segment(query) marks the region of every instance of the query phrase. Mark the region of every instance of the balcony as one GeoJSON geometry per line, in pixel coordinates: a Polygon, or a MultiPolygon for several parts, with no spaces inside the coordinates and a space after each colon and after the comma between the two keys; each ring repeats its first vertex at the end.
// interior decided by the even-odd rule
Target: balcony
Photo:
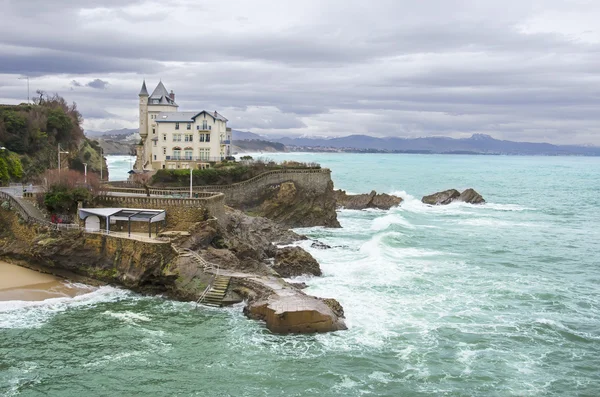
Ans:
{"type": "Polygon", "coordinates": [[[225,140],[221,140],[221,145],[227,145],[231,144],[231,140],[229,139],[225,140]]]}
{"type": "Polygon", "coordinates": [[[172,156],[167,155],[166,157],[165,155],[166,161],[175,161],[188,162],[192,161],[197,162],[221,161],[224,159],[224,156],[216,157],[194,156],[189,157],[183,156],[180,157],[172,156]]]}

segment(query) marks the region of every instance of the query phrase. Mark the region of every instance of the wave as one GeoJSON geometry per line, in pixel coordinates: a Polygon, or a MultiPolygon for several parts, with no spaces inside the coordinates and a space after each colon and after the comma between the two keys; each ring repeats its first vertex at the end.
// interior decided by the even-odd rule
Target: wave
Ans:
{"type": "Polygon", "coordinates": [[[100,303],[110,302],[114,302],[134,296],[134,294],[129,291],[109,286],[104,286],[95,289],[91,292],[73,297],[64,297],[47,299],[42,301],[24,301],[16,300],[0,302],[0,328],[38,328],[42,326],[57,314],[62,313],[70,309],[95,306],[100,303]]]}
{"type": "Polygon", "coordinates": [[[390,214],[382,217],[379,217],[373,220],[371,227],[371,231],[372,230],[378,231],[387,229],[393,225],[398,225],[410,229],[415,229],[415,226],[410,223],[399,214],[390,214]]]}

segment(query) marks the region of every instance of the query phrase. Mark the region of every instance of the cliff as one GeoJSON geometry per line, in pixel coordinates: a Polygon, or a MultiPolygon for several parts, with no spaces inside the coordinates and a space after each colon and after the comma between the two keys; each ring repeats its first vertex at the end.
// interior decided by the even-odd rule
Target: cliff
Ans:
{"type": "MultiPolygon", "coordinates": [[[[337,309],[339,302],[311,297],[284,281],[273,267],[273,259],[282,252],[273,243],[289,244],[303,237],[284,229],[265,218],[251,217],[230,209],[219,220],[213,219],[196,223],[187,231],[169,232],[169,238],[151,241],[79,231],[59,231],[32,221],[26,222],[14,211],[3,205],[0,209],[0,222],[4,227],[0,231],[0,257],[24,266],[70,279],[91,283],[98,281],[115,284],[143,293],[159,293],[170,298],[187,301],[195,301],[202,297],[215,280],[214,267],[204,266],[209,262],[218,267],[218,274],[231,280],[227,285],[223,302],[234,303],[246,299],[249,303],[244,312],[251,318],[264,320],[268,329],[280,333],[324,332],[345,329],[342,312],[337,309]],[[182,255],[183,250],[194,255],[182,255]]],[[[296,254],[279,264],[283,274],[290,268],[296,274],[315,272],[315,260],[306,251],[296,248],[296,254]]]]}

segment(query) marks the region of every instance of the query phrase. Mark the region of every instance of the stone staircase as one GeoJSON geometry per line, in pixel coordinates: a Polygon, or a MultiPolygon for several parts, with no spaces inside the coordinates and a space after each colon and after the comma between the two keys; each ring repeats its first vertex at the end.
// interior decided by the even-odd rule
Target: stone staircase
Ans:
{"type": "Polygon", "coordinates": [[[223,299],[225,298],[230,281],[230,277],[227,276],[219,275],[219,266],[207,261],[194,251],[178,247],[171,245],[180,257],[185,257],[190,258],[203,268],[205,272],[210,273],[214,275],[210,282],[196,302],[218,307],[222,306],[223,299]]]}
{"type": "Polygon", "coordinates": [[[226,295],[229,285],[230,281],[230,277],[227,276],[217,275],[214,279],[210,286],[209,285],[210,289],[198,300],[198,303],[202,303],[207,305],[220,307],[226,295]]]}

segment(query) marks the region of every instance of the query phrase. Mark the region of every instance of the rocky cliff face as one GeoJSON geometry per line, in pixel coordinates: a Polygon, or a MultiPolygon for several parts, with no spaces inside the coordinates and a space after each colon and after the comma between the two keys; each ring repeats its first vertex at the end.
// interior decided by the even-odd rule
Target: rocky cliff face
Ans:
{"type": "Polygon", "coordinates": [[[250,302],[246,312],[249,317],[265,320],[267,327],[274,332],[323,332],[344,329],[343,311],[334,310],[339,304],[330,305],[333,300],[327,301],[307,295],[284,281],[272,267],[273,262],[280,265],[281,272],[290,276],[304,273],[307,268],[314,274],[320,274],[318,263],[310,254],[298,247],[279,250],[272,241],[288,244],[304,237],[282,228],[268,219],[248,216],[236,210],[228,210],[220,222],[213,220],[197,223],[188,233],[171,233],[172,243],[151,243],[78,231],[60,232],[23,222],[15,212],[0,208],[0,239],[0,257],[43,271],[79,281],[95,283],[95,280],[121,285],[133,290],[146,293],[159,293],[178,300],[196,301],[214,277],[190,257],[179,256],[172,246],[191,249],[207,260],[219,265],[221,274],[231,274],[231,302],[240,301],[242,295],[250,302]]]}
{"type": "Polygon", "coordinates": [[[334,190],[334,196],[337,208],[342,208],[346,209],[359,210],[371,208],[386,210],[399,205],[403,200],[399,197],[383,193],[382,195],[373,190],[368,194],[349,195],[344,190],[334,190]]]}
{"type": "Polygon", "coordinates": [[[260,205],[250,210],[249,213],[265,217],[273,220],[285,227],[309,227],[314,226],[341,227],[337,219],[335,200],[333,192],[333,182],[329,179],[329,184],[325,190],[321,192],[310,191],[301,187],[292,181],[273,186],[268,190],[260,205]]]}

